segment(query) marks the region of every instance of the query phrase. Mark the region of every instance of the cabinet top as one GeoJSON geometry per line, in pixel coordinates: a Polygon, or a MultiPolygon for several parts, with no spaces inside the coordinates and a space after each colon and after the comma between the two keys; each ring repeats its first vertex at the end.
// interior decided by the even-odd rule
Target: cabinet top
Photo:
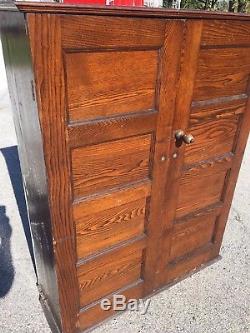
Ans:
{"type": "Polygon", "coordinates": [[[158,18],[185,19],[189,18],[194,19],[207,19],[240,20],[245,20],[250,21],[250,15],[246,14],[241,14],[220,12],[216,12],[193,10],[194,11],[182,10],[166,9],[138,7],[123,7],[101,6],[73,5],[58,3],[32,2],[24,2],[18,1],[14,3],[20,11],[27,13],[73,14],[82,15],[90,15],[113,16],[143,17],[158,18]]]}

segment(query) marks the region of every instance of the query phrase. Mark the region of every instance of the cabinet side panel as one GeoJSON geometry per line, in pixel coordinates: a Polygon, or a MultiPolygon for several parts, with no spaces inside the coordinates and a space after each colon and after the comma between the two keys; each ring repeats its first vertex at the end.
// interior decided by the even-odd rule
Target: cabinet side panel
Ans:
{"type": "Polygon", "coordinates": [[[27,205],[35,259],[36,270],[41,300],[44,300],[43,305],[48,309],[47,314],[50,314],[50,324],[53,325],[55,331],[58,331],[59,318],[58,292],[54,264],[54,258],[50,216],[45,168],[42,141],[35,97],[33,90],[33,86],[34,82],[30,54],[29,45],[25,30],[25,22],[23,14],[14,11],[10,12],[3,10],[0,14],[0,27],[3,50],[13,114],[14,121],[18,143],[18,150],[26,199],[27,205]]]}
{"type": "Polygon", "coordinates": [[[72,221],[70,175],[69,151],[67,143],[65,120],[65,90],[62,55],[60,17],[55,15],[50,15],[30,14],[27,17],[29,38],[30,38],[32,60],[34,68],[38,106],[38,110],[41,127],[48,184],[48,194],[50,209],[53,234],[53,241],[56,265],[56,269],[62,327],[64,333],[75,332],[77,328],[77,314],[79,307],[79,294],[76,271],[75,230],[72,221]]]}

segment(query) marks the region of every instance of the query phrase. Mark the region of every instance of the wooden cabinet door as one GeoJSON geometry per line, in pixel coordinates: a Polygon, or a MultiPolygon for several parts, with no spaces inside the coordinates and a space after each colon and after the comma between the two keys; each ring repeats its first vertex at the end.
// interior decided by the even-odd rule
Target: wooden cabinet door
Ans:
{"type": "Polygon", "coordinates": [[[230,21],[172,20],[152,18],[78,15],[28,14],[27,18],[36,82],[36,90],[46,163],[61,318],[64,333],[88,328],[113,314],[112,310],[102,311],[100,301],[115,294],[123,294],[128,298],[140,298],[151,293],[159,287],[180,277],[202,264],[218,256],[219,250],[249,127],[249,23],[235,23],[232,30],[230,21]],[[189,145],[174,138],[177,130],[193,135],[195,141],[189,145]]]}
{"type": "Polygon", "coordinates": [[[63,332],[73,332],[76,328],[85,329],[111,315],[113,311],[103,311],[99,305],[102,298],[112,298],[112,294],[123,294],[128,298],[139,298],[151,292],[154,286],[156,264],[158,256],[159,222],[162,217],[172,132],[184,29],[184,21],[173,20],[95,16],[28,14],[28,24],[36,81],[40,120],[42,129],[47,172],[59,295],[63,332]]]}
{"type": "Polygon", "coordinates": [[[249,131],[250,118],[249,87],[250,67],[249,48],[250,44],[249,23],[209,20],[192,22],[188,20],[185,40],[183,48],[183,58],[177,95],[175,117],[173,123],[169,167],[167,173],[167,182],[165,190],[165,211],[161,227],[162,234],[157,263],[157,276],[155,280],[155,288],[179,278],[201,265],[218,256],[237,177],[249,131]],[[184,140],[175,140],[175,132],[181,130],[186,134],[192,134],[194,142],[190,144],[185,144],[184,140]]]}

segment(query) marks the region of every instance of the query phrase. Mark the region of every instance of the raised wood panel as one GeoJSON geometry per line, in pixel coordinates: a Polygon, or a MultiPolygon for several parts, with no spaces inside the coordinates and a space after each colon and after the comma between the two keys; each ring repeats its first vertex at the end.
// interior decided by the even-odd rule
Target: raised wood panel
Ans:
{"type": "Polygon", "coordinates": [[[244,45],[250,45],[250,33],[249,35],[250,27],[250,22],[232,22],[227,20],[223,21],[219,20],[205,20],[203,29],[201,45],[204,46],[208,46],[221,45],[225,46],[230,45],[237,45],[235,46],[244,45]]]}
{"type": "Polygon", "coordinates": [[[69,118],[70,121],[79,121],[100,118],[113,115],[150,110],[155,108],[155,88],[157,75],[158,51],[111,51],[109,52],[92,52],[70,53],[65,55],[65,62],[67,82],[67,95],[69,118]]]}
{"type": "Polygon", "coordinates": [[[90,254],[96,251],[105,249],[106,247],[114,245],[121,241],[127,240],[136,236],[137,236],[143,232],[144,228],[145,208],[146,202],[145,198],[143,199],[132,202],[94,214],[81,218],[80,222],[76,224],[77,248],[78,257],[80,258],[90,254]]]}
{"type": "Polygon", "coordinates": [[[150,193],[150,184],[145,184],[110,194],[103,197],[93,199],[78,203],[73,206],[73,217],[75,222],[76,228],[77,250],[78,258],[81,258],[122,242],[133,238],[143,233],[144,229],[144,225],[146,204],[146,199],[150,193]]]}
{"type": "Polygon", "coordinates": [[[227,119],[221,119],[213,121],[206,123],[202,123],[188,129],[188,132],[192,133],[195,139],[194,143],[193,143],[185,147],[185,164],[190,164],[195,163],[199,161],[205,160],[231,152],[233,149],[238,123],[238,117],[227,119]]]}
{"type": "Polygon", "coordinates": [[[176,224],[173,229],[172,244],[170,254],[170,260],[174,260],[178,258],[178,257],[182,257],[207,244],[212,241],[212,240],[216,218],[217,217],[213,216],[212,217],[208,215],[209,216],[204,216],[192,219],[187,222],[183,223],[180,222],[176,224]]]}
{"type": "Polygon", "coordinates": [[[149,178],[149,166],[151,139],[151,135],[145,135],[116,141],[80,148],[72,149],[72,173],[74,194],[75,198],[89,194],[91,194],[110,189],[116,186],[125,185],[149,178]]]}
{"type": "Polygon", "coordinates": [[[201,169],[193,174],[189,174],[184,172],[183,176],[180,181],[179,192],[177,203],[176,218],[179,218],[185,215],[220,201],[221,199],[227,172],[225,171],[217,172],[208,175],[206,169],[199,168],[201,169]]]}
{"type": "Polygon", "coordinates": [[[198,162],[194,164],[188,165],[185,166],[183,170],[185,175],[189,177],[200,176],[201,172],[204,174],[205,173],[208,175],[214,174],[219,172],[229,170],[233,162],[234,154],[230,152],[207,160],[198,162]]]}
{"type": "Polygon", "coordinates": [[[145,112],[141,113],[117,116],[118,117],[111,117],[97,121],[92,121],[85,123],[81,124],[77,123],[73,125],[68,126],[68,131],[69,143],[70,147],[77,147],[109,141],[115,140],[127,137],[150,133],[154,132],[156,128],[157,114],[156,110],[149,112],[145,112]]]}
{"type": "MultiPolygon", "coordinates": [[[[112,308],[109,310],[104,311],[101,307],[99,302],[97,303],[92,306],[84,308],[79,314],[79,321],[78,323],[81,330],[87,329],[92,326],[115,314],[116,313],[112,308]]],[[[123,295],[125,296],[127,301],[131,299],[137,299],[142,298],[143,294],[143,281],[139,281],[134,284],[130,285],[130,286],[117,291],[116,294],[123,295]]],[[[107,297],[111,302],[111,304],[113,304],[113,300],[112,295],[111,295],[107,297]]]]}
{"type": "Polygon", "coordinates": [[[219,202],[218,202],[209,206],[204,207],[206,208],[201,208],[200,210],[196,210],[193,212],[184,216],[182,216],[178,219],[175,220],[174,223],[175,224],[187,222],[194,219],[199,218],[205,217],[209,215],[210,216],[219,216],[220,214],[223,210],[223,202],[221,201],[219,202]]]}
{"type": "Polygon", "coordinates": [[[186,277],[188,273],[193,273],[203,265],[214,259],[218,256],[218,250],[210,243],[202,247],[193,253],[192,253],[184,258],[184,260],[175,261],[166,265],[165,264],[165,269],[162,273],[157,276],[157,281],[158,287],[161,286],[166,285],[166,283],[177,282],[182,279],[186,277]]]}
{"type": "Polygon", "coordinates": [[[196,75],[193,100],[206,100],[220,97],[237,95],[246,93],[250,70],[249,56],[250,48],[217,48],[215,49],[202,49],[200,53],[197,76],[196,75]]]}
{"type": "Polygon", "coordinates": [[[246,103],[247,101],[245,97],[244,99],[236,100],[229,102],[218,104],[214,104],[203,106],[196,106],[192,107],[190,115],[190,120],[189,124],[190,126],[198,124],[202,122],[207,122],[212,120],[216,120],[228,118],[233,118],[236,116],[244,113],[246,109],[246,103]]]}
{"type": "Polygon", "coordinates": [[[73,49],[78,49],[115,48],[140,47],[145,48],[150,47],[155,48],[159,48],[163,43],[165,35],[165,25],[171,25],[164,20],[154,20],[139,18],[135,19],[133,18],[90,16],[61,16],[62,32],[62,43],[64,48],[73,49]]]}
{"type": "Polygon", "coordinates": [[[140,240],[142,241],[137,242],[132,245],[124,247],[120,249],[101,256],[96,259],[89,261],[78,267],[77,271],[79,284],[80,296],[80,303],[82,307],[97,300],[117,290],[137,281],[141,278],[142,250],[145,246],[145,239],[140,240]]]}

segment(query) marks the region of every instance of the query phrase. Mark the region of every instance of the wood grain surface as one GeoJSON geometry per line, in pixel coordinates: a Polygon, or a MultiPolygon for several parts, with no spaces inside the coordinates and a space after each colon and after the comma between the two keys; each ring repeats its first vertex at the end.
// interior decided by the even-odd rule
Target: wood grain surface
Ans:
{"type": "Polygon", "coordinates": [[[227,119],[220,119],[207,123],[203,123],[193,126],[195,127],[188,128],[188,132],[192,133],[195,138],[195,142],[192,144],[186,147],[184,157],[185,155],[185,164],[191,164],[203,160],[207,160],[213,157],[216,157],[232,151],[233,151],[235,136],[237,131],[238,121],[238,117],[227,119]]]}
{"type": "Polygon", "coordinates": [[[208,216],[200,216],[188,221],[184,225],[181,223],[175,224],[173,234],[172,241],[172,245],[170,255],[170,261],[184,256],[195,251],[196,250],[212,241],[215,224],[216,216],[212,216],[206,215],[208,216]]]}
{"type": "Polygon", "coordinates": [[[200,123],[206,122],[214,120],[225,119],[232,119],[236,116],[241,114],[245,112],[247,99],[245,94],[244,97],[234,100],[224,102],[220,103],[212,103],[206,106],[194,105],[191,110],[189,126],[196,125],[200,123]]]}
{"type": "Polygon", "coordinates": [[[93,260],[86,262],[85,264],[78,267],[78,277],[80,293],[80,302],[81,306],[84,306],[110,294],[110,293],[120,289],[140,279],[141,273],[142,251],[143,247],[145,247],[145,242],[143,238],[141,241],[134,242],[133,244],[100,256],[93,260]]]}
{"type": "MultiPolygon", "coordinates": [[[[246,138],[249,127],[249,49],[248,23],[239,22],[233,25],[225,21],[221,22],[220,21],[204,21],[201,35],[200,48],[196,54],[196,65],[197,71],[193,76],[193,91],[188,90],[190,99],[186,105],[187,109],[181,115],[180,108],[176,111],[176,122],[173,129],[182,129],[185,133],[194,135],[194,142],[189,145],[181,144],[174,144],[172,153],[175,158],[172,163],[172,186],[168,187],[171,193],[171,197],[167,199],[168,217],[163,235],[162,257],[157,281],[158,285],[162,285],[175,279],[194,268],[218,255],[229,209],[237,174],[235,163],[239,167],[243,150],[238,154],[241,145],[240,136],[246,138]],[[224,27],[223,32],[218,33],[217,27],[224,27]]],[[[180,77],[185,83],[184,78],[188,68],[184,67],[181,71],[180,77]]],[[[184,91],[180,88],[180,102],[183,98],[184,91]]],[[[192,70],[195,71],[195,66],[191,66],[192,70]]]]}
{"type": "Polygon", "coordinates": [[[198,71],[196,76],[193,100],[206,100],[221,97],[239,95],[245,93],[246,91],[250,73],[249,54],[250,48],[221,48],[208,49],[203,49],[200,51],[200,55],[198,63],[198,71]]]}
{"type": "Polygon", "coordinates": [[[70,147],[74,148],[92,144],[94,144],[111,141],[128,137],[137,136],[144,134],[152,133],[155,130],[157,118],[157,111],[151,111],[147,112],[143,112],[123,115],[120,116],[108,117],[94,121],[79,123],[77,121],[74,125],[70,124],[68,128],[68,140],[70,147]]]}
{"type": "Polygon", "coordinates": [[[135,187],[129,188],[103,196],[77,203],[73,207],[73,214],[76,227],[77,249],[78,258],[81,258],[122,242],[138,236],[144,232],[144,225],[146,205],[146,200],[150,193],[150,183],[145,183],[135,187]]]}
{"type": "Polygon", "coordinates": [[[72,151],[72,181],[74,196],[75,198],[110,189],[116,186],[127,185],[131,183],[149,178],[149,163],[151,139],[151,135],[146,135],[144,136],[134,137],[81,148],[77,148],[72,151]]]}
{"type": "Polygon", "coordinates": [[[50,211],[53,233],[54,248],[56,263],[56,271],[59,297],[62,328],[64,333],[74,332],[76,327],[77,318],[77,314],[79,310],[79,294],[75,264],[76,260],[74,237],[74,226],[71,220],[71,206],[70,165],[65,128],[65,103],[63,65],[61,47],[61,29],[59,17],[52,15],[32,15],[28,15],[28,25],[32,56],[36,82],[36,92],[38,103],[39,115],[43,139],[44,151],[49,193],[50,211]]]}
{"type": "Polygon", "coordinates": [[[194,82],[197,70],[200,47],[200,42],[203,24],[203,21],[194,21],[190,20],[185,25],[185,35],[181,34],[182,48],[182,53],[181,62],[179,65],[179,78],[176,89],[177,93],[175,102],[174,111],[171,127],[169,161],[169,166],[167,176],[167,183],[165,186],[165,196],[163,206],[164,211],[162,232],[160,238],[161,243],[160,244],[161,251],[158,251],[156,275],[154,277],[154,287],[157,288],[163,284],[169,282],[168,277],[167,265],[170,260],[171,242],[173,230],[173,226],[176,214],[178,196],[182,172],[184,164],[184,155],[185,149],[184,145],[177,146],[175,140],[175,131],[179,129],[186,130],[189,122],[189,111],[192,101],[194,82]]]}
{"type": "Polygon", "coordinates": [[[214,47],[215,46],[229,46],[227,45],[243,46],[247,45],[250,46],[250,36],[249,32],[250,26],[250,22],[233,22],[227,21],[213,20],[211,21],[204,21],[204,27],[202,36],[202,40],[201,44],[203,47],[208,46],[214,47]]]}
{"type": "Polygon", "coordinates": [[[65,55],[65,61],[67,81],[67,94],[69,118],[70,121],[78,121],[101,118],[108,116],[126,113],[145,111],[155,109],[155,88],[157,72],[158,55],[157,51],[111,51],[109,52],[89,52],[71,53],[65,55]]]}
{"type": "Polygon", "coordinates": [[[250,59],[249,18],[240,20],[240,16],[225,15],[222,22],[216,14],[185,14],[190,19],[178,20],[178,12],[122,9],[98,9],[59,5],[19,4],[22,10],[44,12],[27,15],[28,28],[36,83],[36,90],[43,141],[49,196],[62,328],[63,333],[74,333],[91,327],[115,313],[100,309],[100,299],[119,293],[136,298],[148,295],[218,256],[242,157],[250,126],[249,94],[250,59]],[[195,141],[188,145],[174,137],[177,129],[193,135],[195,141]],[[54,10],[58,14],[46,14],[54,10]],[[175,16],[175,21],[166,18],[175,16]]]}
{"type": "Polygon", "coordinates": [[[102,17],[88,16],[84,17],[78,16],[62,16],[62,44],[64,49],[76,50],[77,49],[92,49],[97,50],[101,48],[108,49],[126,48],[127,49],[140,48],[144,49],[153,48],[157,49],[161,46],[164,40],[164,30],[166,24],[170,26],[172,24],[163,20],[154,20],[140,19],[117,17],[102,17]]]}

